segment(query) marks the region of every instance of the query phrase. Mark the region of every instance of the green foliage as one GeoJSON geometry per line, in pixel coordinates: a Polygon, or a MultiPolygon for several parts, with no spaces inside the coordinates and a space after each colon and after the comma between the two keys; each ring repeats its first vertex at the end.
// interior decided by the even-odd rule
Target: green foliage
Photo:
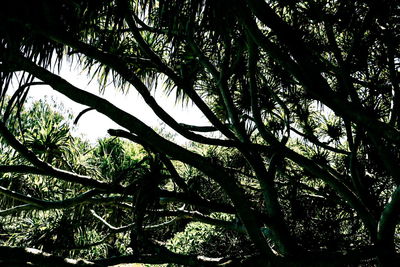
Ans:
{"type": "Polygon", "coordinates": [[[0,165],[1,222],[5,245],[25,245],[38,247],[61,256],[84,256],[104,265],[133,261],[158,264],[260,266],[350,266],[379,264],[383,266],[399,261],[400,159],[400,105],[399,88],[400,29],[399,25],[400,9],[396,1],[277,1],[177,0],[47,1],[38,2],[26,1],[8,1],[0,11],[0,165]],[[30,87],[47,84],[72,100],[106,115],[122,127],[118,130],[110,128],[109,135],[93,146],[71,134],[71,118],[62,116],[43,102],[25,105],[30,87]],[[151,129],[137,118],[99,97],[76,87],[55,73],[64,58],[74,59],[90,77],[99,80],[101,92],[110,81],[119,90],[136,90],[155,113],[174,133],[151,129]],[[162,82],[165,91],[190,106],[195,105],[209,122],[202,126],[182,124],[169,115],[151,92],[162,82]],[[176,144],[175,133],[193,142],[184,147],[176,144]],[[31,224],[16,222],[31,215],[31,224]]]}
{"type": "MultiPolygon", "coordinates": [[[[122,175],[125,183],[130,183],[135,176],[133,169],[137,168],[145,154],[135,145],[113,138],[100,139],[94,148],[85,141],[71,135],[72,117],[68,112],[65,117],[59,112],[64,109],[54,102],[52,107],[47,102],[38,101],[32,103],[29,109],[20,111],[19,120],[15,130],[18,134],[18,126],[28,130],[18,136],[31,151],[35,153],[37,157],[57,167],[83,174],[88,174],[109,179],[121,179],[113,183],[122,182],[122,175]]],[[[90,217],[89,207],[79,206],[72,209],[41,211],[23,211],[15,216],[2,216],[0,220],[2,227],[2,245],[33,247],[68,257],[82,257],[91,259],[101,257],[109,254],[109,249],[114,249],[111,245],[104,241],[104,229],[99,228],[101,225],[90,217]]],[[[84,187],[49,177],[39,175],[27,174],[11,175],[4,173],[0,183],[8,189],[39,199],[47,199],[53,201],[71,198],[86,191],[84,187]]],[[[20,157],[12,148],[9,153],[2,153],[1,164],[17,164],[26,163],[25,159],[20,157]]],[[[117,246],[118,251],[126,251],[125,236],[113,233],[113,245],[117,246]]],[[[11,198],[2,196],[0,201],[3,208],[12,207],[24,204],[11,198]]],[[[2,152],[6,152],[10,148],[6,146],[2,152]]]]}
{"type": "Polygon", "coordinates": [[[213,237],[217,237],[221,234],[217,231],[215,226],[203,224],[203,223],[194,222],[188,224],[183,232],[177,233],[172,239],[168,241],[167,246],[169,248],[173,251],[177,253],[186,254],[184,255],[193,254],[204,254],[204,248],[213,237]]]}
{"type": "MultiPolygon", "coordinates": [[[[235,256],[238,251],[242,253],[251,253],[251,245],[248,240],[244,236],[231,231],[228,231],[222,228],[216,226],[198,222],[192,222],[187,224],[183,231],[175,234],[172,238],[167,241],[167,248],[176,253],[187,255],[202,255],[210,257],[223,257],[227,255],[235,256]]],[[[210,217],[227,221],[234,221],[234,216],[221,213],[212,213],[210,217]]]]}

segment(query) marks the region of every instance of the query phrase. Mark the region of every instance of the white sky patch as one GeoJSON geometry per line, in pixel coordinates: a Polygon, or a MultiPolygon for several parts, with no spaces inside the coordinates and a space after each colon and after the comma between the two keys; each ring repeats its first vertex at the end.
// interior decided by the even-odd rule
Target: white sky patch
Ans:
{"type": "MultiPolygon", "coordinates": [[[[63,66],[60,73],[60,76],[75,86],[104,98],[116,106],[136,117],[152,128],[163,128],[162,122],[147,105],[140,95],[136,91],[134,88],[130,88],[127,94],[118,90],[111,85],[106,88],[102,94],[99,91],[99,85],[95,78],[91,82],[86,73],[77,68],[70,68],[70,62],[64,62],[63,66]]],[[[175,104],[175,99],[173,95],[167,97],[163,92],[161,82],[158,89],[152,91],[160,106],[164,108],[172,117],[180,123],[196,125],[208,125],[207,120],[198,109],[194,105],[190,104],[184,107],[180,104],[175,104]]],[[[107,135],[107,130],[111,128],[122,128],[110,119],[94,110],[84,114],[79,120],[76,128],[78,135],[83,134],[89,141],[94,142],[98,139],[107,135]]],[[[29,96],[35,100],[48,98],[52,98],[58,103],[62,103],[66,109],[70,109],[75,117],[83,110],[88,107],[73,101],[52,89],[50,86],[33,86],[29,92],[29,96]]],[[[188,140],[179,135],[175,137],[178,143],[184,143],[188,140]]],[[[166,127],[167,132],[173,132],[170,128],[166,127]]]]}

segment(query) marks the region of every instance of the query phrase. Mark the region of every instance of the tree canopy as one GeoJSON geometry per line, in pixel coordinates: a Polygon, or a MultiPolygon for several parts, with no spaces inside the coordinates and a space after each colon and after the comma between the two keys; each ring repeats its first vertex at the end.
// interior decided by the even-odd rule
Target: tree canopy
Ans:
{"type": "Polygon", "coordinates": [[[135,0],[59,0],[25,1],[4,1],[0,10],[0,134],[1,138],[0,193],[2,197],[0,225],[5,237],[0,248],[0,262],[19,264],[30,262],[39,266],[71,266],[75,265],[100,266],[135,262],[159,264],[166,263],[199,266],[236,265],[257,266],[356,266],[360,264],[390,266],[400,262],[400,7],[396,1],[272,0],[135,0]],[[77,61],[87,74],[100,80],[99,91],[111,82],[121,90],[136,90],[158,117],[176,133],[192,141],[191,145],[180,145],[105,99],[79,88],[59,76],[60,64],[77,61]],[[109,138],[102,139],[94,146],[70,135],[70,121],[43,103],[26,107],[28,91],[43,83],[72,100],[100,112],[118,124],[121,128],[108,130],[109,138]],[[166,112],[151,93],[162,82],[166,94],[174,94],[182,104],[196,106],[208,121],[207,125],[183,124],[166,112]],[[25,239],[11,238],[13,232],[29,233],[25,239]],[[86,260],[64,260],[81,257],[86,260]]]}

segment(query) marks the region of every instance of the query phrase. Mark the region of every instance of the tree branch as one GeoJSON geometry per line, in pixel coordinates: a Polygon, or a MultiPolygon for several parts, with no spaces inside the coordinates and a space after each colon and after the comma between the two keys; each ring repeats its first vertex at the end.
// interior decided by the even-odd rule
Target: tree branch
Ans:
{"type": "Polygon", "coordinates": [[[43,200],[27,196],[0,186],[0,193],[7,196],[20,201],[28,204],[18,206],[8,209],[0,211],[0,215],[8,215],[25,210],[42,210],[61,209],[65,209],[76,206],[80,205],[89,204],[96,204],[94,205],[114,203],[127,199],[123,197],[116,196],[112,197],[92,198],[96,194],[101,193],[97,190],[91,190],[84,193],[73,198],[57,201],[51,201],[43,200]]]}
{"type": "Polygon", "coordinates": [[[57,266],[62,267],[87,266],[96,267],[105,267],[105,265],[84,260],[75,260],[52,255],[50,254],[36,249],[30,248],[14,247],[0,246],[0,264],[7,264],[4,266],[28,266],[29,264],[33,264],[38,266],[49,267],[57,266]]]}
{"type": "Polygon", "coordinates": [[[382,253],[392,255],[396,252],[395,247],[394,239],[395,229],[399,222],[400,216],[399,217],[400,211],[400,186],[398,186],[392,195],[389,201],[385,206],[380,218],[378,226],[378,244],[380,245],[379,249],[380,249],[382,253]]]}

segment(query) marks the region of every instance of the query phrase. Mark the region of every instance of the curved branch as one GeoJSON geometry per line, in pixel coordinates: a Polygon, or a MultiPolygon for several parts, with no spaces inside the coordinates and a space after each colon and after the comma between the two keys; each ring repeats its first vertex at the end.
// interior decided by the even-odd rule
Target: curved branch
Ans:
{"type": "Polygon", "coordinates": [[[75,119],[73,123],[74,124],[76,125],[81,117],[86,113],[94,109],[92,108],[87,108],[83,110],[82,110],[75,119]]]}
{"type": "Polygon", "coordinates": [[[313,135],[307,135],[303,133],[292,127],[290,127],[290,130],[301,136],[305,138],[316,145],[321,147],[325,149],[333,152],[342,154],[346,155],[350,155],[351,153],[351,152],[336,148],[328,145],[319,141],[317,137],[313,135]]]}
{"type": "Polygon", "coordinates": [[[8,104],[5,109],[3,117],[4,120],[7,120],[16,104],[16,100],[20,98],[24,93],[24,91],[29,89],[32,86],[41,85],[45,85],[45,83],[41,82],[30,82],[23,84],[17,89],[8,102],[8,104]]]}
{"type": "Polygon", "coordinates": [[[106,226],[112,231],[115,232],[122,232],[127,231],[132,228],[135,224],[136,223],[132,223],[130,224],[125,226],[117,227],[114,226],[109,223],[99,215],[92,209],[90,211],[94,217],[106,226]]]}
{"type": "Polygon", "coordinates": [[[89,204],[105,204],[118,202],[126,199],[126,197],[114,197],[92,198],[92,197],[97,194],[101,192],[97,190],[91,190],[84,193],[73,198],[57,201],[53,201],[43,200],[31,197],[25,195],[5,188],[0,186],[0,193],[7,196],[27,204],[22,205],[3,210],[0,211],[0,215],[6,215],[13,214],[25,210],[41,210],[60,209],[64,209],[80,205],[89,204]]]}

